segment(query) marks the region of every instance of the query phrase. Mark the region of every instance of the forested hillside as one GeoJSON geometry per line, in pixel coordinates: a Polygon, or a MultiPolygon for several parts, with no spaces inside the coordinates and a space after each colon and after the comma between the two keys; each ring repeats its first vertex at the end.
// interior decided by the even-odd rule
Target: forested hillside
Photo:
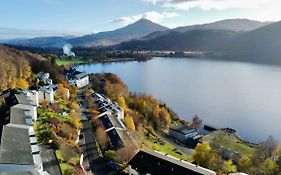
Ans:
{"type": "Polygon", "coordinates": [[[36,73],[40,71],[47,71],[51,73],[57,82],[63,82],[64,80],[63,76],[59,73],[60,69],[56,66],[52,64],[51,59],[47,59],[39,55],[23,51],[18,51],[18,50],[6,47],[7,46],[0,45],[0,83],[0,92],[9,88],[28,88],[29,85],[34,78],[32,73],[36,73]],[[59,75],[55,77],[54,75],[59,75]]]}

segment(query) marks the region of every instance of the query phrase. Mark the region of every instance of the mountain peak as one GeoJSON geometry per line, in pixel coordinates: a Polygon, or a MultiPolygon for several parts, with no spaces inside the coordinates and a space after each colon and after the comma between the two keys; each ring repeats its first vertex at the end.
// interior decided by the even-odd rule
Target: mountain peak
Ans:
{"type": "MultiPolygon", "coordinates": [[[[145,18],[142,18],[131,24],[132,25],[138,25],[136,24],[145,25],[156,25],[160,26],[162,25],[158,24],[150,20],[145,18]]],[[[162,27],[167,28],[163,26],[162,26],[162,27]]]]}

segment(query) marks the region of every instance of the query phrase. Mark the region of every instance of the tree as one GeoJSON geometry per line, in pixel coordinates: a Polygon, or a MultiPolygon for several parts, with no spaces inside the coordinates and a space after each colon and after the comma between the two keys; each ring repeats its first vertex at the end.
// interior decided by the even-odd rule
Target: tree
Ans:
{"type": "Polygon", "coordinates": [[[211,159],[211,158],[210,154],[212,153],[212,149],[208,143],[206,142],[202,142],[204,143],[199,143],[196,147],[194,151],[192,153],[192,159],[199,165],[207,168],[211,159]]]}
{"type": "Polygon", "coordinates": [[[159,114],[162,120],[163,118],[164,122],[165,127],[169,127],[170,123],[171,123],[171,119],[170,115],[167,110],[163,107],[161,108],[160,109],[160,114],[159,114]]]}
{"type": "Polygon", "coordinates": [[[158,104],[153,110],[153,114],[154,118],[158,119],[160,115],[161,110],[158,104]]]}
{"type": "Polygon", "coordinates": [[[102,126],[98,126],[96,129],[95,134],[97,139],[100,146],[103,150],[105,149],[109,146],[109,142],[108,137],[106,133],[104,128],[102,126]]]}
{"type": "Polygon", "coordinates": [[[224,168],[224,161],[222,157],[218,154],[213,151],[209,154],[210,160],[208,165],[208,169],[209,168],[217,172],[222,172],[224,168]]]}
{"type": "Polygon", "coordinates": [[[68,99],[68,89],[64,87],[64,85],[63,84],[59,84],[58,88],[56,92],[56,98],[59,99],[60,98],[65,100],[68,99]]]}
{"type": "Polygon", "coordinates": [[[71,118],[72,123],[76,128],[80,128],[81,127],[80,118],[79,114],[77,113],[76,113],[72,115],[71,118]]]}
{"type": "Polygon", "coordinates": [[[266,141],[265,141],[260,144],[253,157],[253,160],[255,164],[258,164],[264,161],[269,158],[275,161],[277,161],[281,154],[280,151],[280,146],[277,140],[276,140],[271,136],[269,136],[266,141]]]}
{"type": "Polygon", "coordinates": [[[224,167],[223,172],[228,173],[233,173],[237,171],[237,169],[235,165],[233,164],[232,160],[228,160],[224,162],[224,167]]]}
{"type": "Polygon", "coordinates": [[[129,130],[134,131],[135,129],[135,125],[132,117],[127,114],[126,113],[124,120],[124,121],[126,125],[129,130]]]}
{"type": "Polygon", "coordinates": [[[17,83],[17,87],[24,89],[28,89],[29,85],[28,82],[21,78],[19,79],[18,79],[17,83]]]}
{"type": "Polygon", "coordinates": [[[128,109],[126,103],[126,102],[123,96],[119,96],[118,99],[118,103],[121,108],[123,108],[124,111],[127,111],[128,109]]]}
{"type": "Polygon", "coordinates": [[[192,120],[191,127],[194,128],[198,133],[200,129],[201,129],[202,121],[199,117],[200,116],[195,115],[192,120]]]}
{"type": "Polygon", "coordinates": [[[259,168],[260,174],[265,175],[273,175],[277,173],[278,171],[278,167],[277,163],[272,160],[268,158],[269,159],[267,159],[261,164],[259,168]]]}
{"type": "Polygon", "coordinates": [[[250,157],[246,155],[244,155],[239,159],[237,167],[238,169],[238,171],[244,172],[248,172],[253,165],[252,166],[252,161],[250,157]]]}

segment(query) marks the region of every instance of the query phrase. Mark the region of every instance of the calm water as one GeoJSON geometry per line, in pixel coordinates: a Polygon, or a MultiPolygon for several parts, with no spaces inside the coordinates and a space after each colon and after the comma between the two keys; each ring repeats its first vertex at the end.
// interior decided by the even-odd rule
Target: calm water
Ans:
{"type": "Polygon", "coordinates": [[[231,127],[236,129],[240,135],[249,140],[255,142],[259,142],[264,140],[271,134],[281,142],[281,67],[277,67],[244,63],[187,59],[155,58],[146,62],[134,62],[116,63],[100,64],[77,66],[78,70],[85,71],[89,73],[104,72],[111,72],[116,74],[127,83],[130,91],[143,92],[150,94],[165,102],[175,110],[183,119],[190,120],[196,113],[202,118],[204,123],[213,125],[217,127],[231,127]]]}

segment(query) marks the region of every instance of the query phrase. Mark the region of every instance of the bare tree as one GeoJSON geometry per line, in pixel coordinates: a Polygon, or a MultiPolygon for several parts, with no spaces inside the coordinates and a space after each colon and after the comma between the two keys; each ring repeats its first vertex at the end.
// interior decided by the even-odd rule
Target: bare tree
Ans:
{"type": "Polygon", "coordinates": [[[198,132],[200,129],[202,124],[202,120],[198,117],[200,116],[195,115],[192,120],[191,127],[193,128],[198,132]]]}

